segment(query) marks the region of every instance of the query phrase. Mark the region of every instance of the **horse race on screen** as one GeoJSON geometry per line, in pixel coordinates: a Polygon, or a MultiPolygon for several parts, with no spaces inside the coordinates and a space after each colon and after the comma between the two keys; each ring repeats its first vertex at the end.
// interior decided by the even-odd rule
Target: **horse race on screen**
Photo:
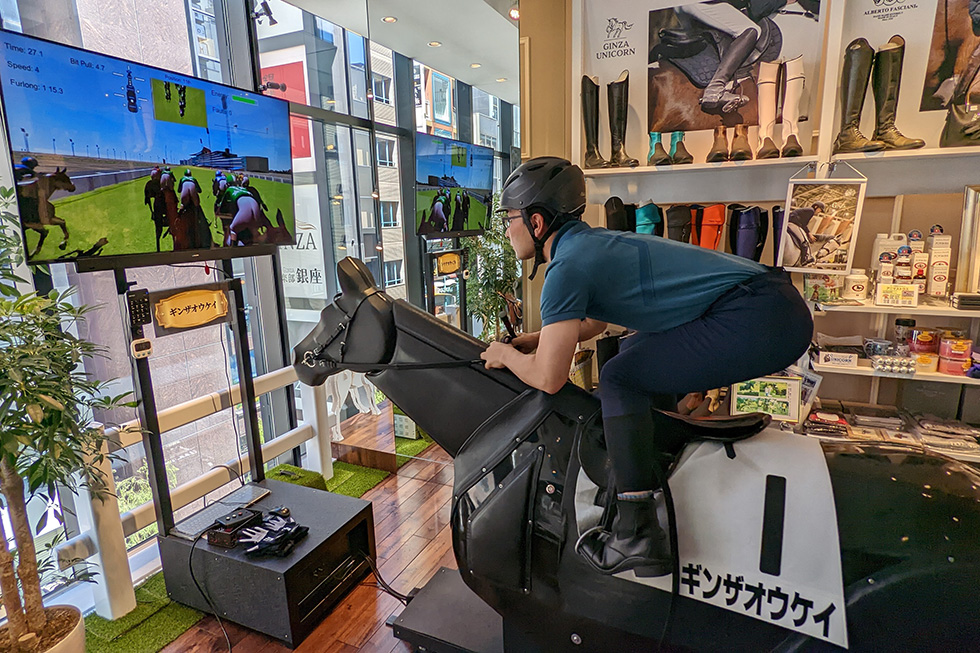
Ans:
{"type": "Polygon", "coordinates": [[[190,77],[11,33],[3,33],[2,55],[11,74],[2,83],[21,218],[30,263],[93,257],[294,243],[294,219],[288,109],[284,102],[190,77]]]}

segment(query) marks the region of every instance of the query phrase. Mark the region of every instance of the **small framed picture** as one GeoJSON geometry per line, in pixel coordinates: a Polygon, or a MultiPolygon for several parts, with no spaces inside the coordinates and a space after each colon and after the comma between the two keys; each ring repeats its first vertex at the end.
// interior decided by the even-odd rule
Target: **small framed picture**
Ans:
{"type": "Polygon", "coordinates": [[[846,275],[851,269],[866,187],[866,179],[823,179],[793,181],[789,184],[778,259],[785,269],[802,273],[829,272],[846,275]]]}
{"type": "Polygon", "coordinates": [[[768,376],[734,384],[731,388],[731,415],[761,412],[770,415],[776,421],[799,422],[801,413],[802,381],[801,377],[779,376],[768,376]]]}

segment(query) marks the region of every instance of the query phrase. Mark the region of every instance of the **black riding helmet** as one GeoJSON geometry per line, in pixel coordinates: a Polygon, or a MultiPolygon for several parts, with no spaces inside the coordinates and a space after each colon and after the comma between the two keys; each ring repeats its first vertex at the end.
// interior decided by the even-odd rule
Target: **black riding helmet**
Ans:
{"type": "Polygon", "coordinates": [[[539,266],[544,262],[544,244],[548,237],[568,220],[579,220],[586,206],[586,191],[584,175],[581,169],[567,160],[557,157],[538,157],[528,161],[513,171],[504,183],[499,204],[499,211],[519,210],[535,245],[535,262],[529,278],[533,279],[539,266]],[[541,238],[535,238],[530,216],[538,212],[545,218],[548,228],[541,238]]]}

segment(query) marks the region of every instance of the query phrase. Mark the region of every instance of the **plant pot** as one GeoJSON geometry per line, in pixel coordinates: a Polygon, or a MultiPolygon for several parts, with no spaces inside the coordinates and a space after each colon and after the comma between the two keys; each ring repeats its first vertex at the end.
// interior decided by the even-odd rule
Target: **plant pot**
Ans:
{"type": "Polygon", "coordinates": [[[85,653],[85,623],[79,610],[72,606],[60,605],[47,607],[45,612],[50,612],[55,609],[71,610],[75,615],[76,619],[75,626],[59,641],[48,648],[44,649],[44,653],[85,653]]]}

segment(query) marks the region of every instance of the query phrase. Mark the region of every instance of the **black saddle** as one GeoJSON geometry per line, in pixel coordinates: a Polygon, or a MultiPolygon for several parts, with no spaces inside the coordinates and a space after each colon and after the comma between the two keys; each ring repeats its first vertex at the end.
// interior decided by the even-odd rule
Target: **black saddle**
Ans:
{"type": "MultiPolygon", "coordinates": [[[[668,61],[676,66],[689,80],[696,87],[702,89],[706,87],[717,69],[721,59],[732,40],[730,36],[715,29],[660,29],[660,42],[649,51],[649,63],[668,61]]],[[[751,75],[753,65],[759,61],[777,61],[783,43],[781,31],[769,17],[763,17],[758,22],[761,34],[753,52],[736,73],[736,80],[745,79],[751,75]]]]}
{"type": "MultiPolygon", "coordinates": [[[[667,468],[677,460],[686,446],[698,442],[709,441],[722,443],[729,458],[735,458],[734,443],[752,437],[766,428],[772,422],[769,415],[758,413],[727,417],[691,417],[668,411],[654,410],[653,415],[657,441],[664,448],[661,453],[667,468]]],[[[600,423],[585,431],[579,441],[579,463],[590,479],[599,486],[604,486],[610,477],[611,466],[600,423]]]]}

